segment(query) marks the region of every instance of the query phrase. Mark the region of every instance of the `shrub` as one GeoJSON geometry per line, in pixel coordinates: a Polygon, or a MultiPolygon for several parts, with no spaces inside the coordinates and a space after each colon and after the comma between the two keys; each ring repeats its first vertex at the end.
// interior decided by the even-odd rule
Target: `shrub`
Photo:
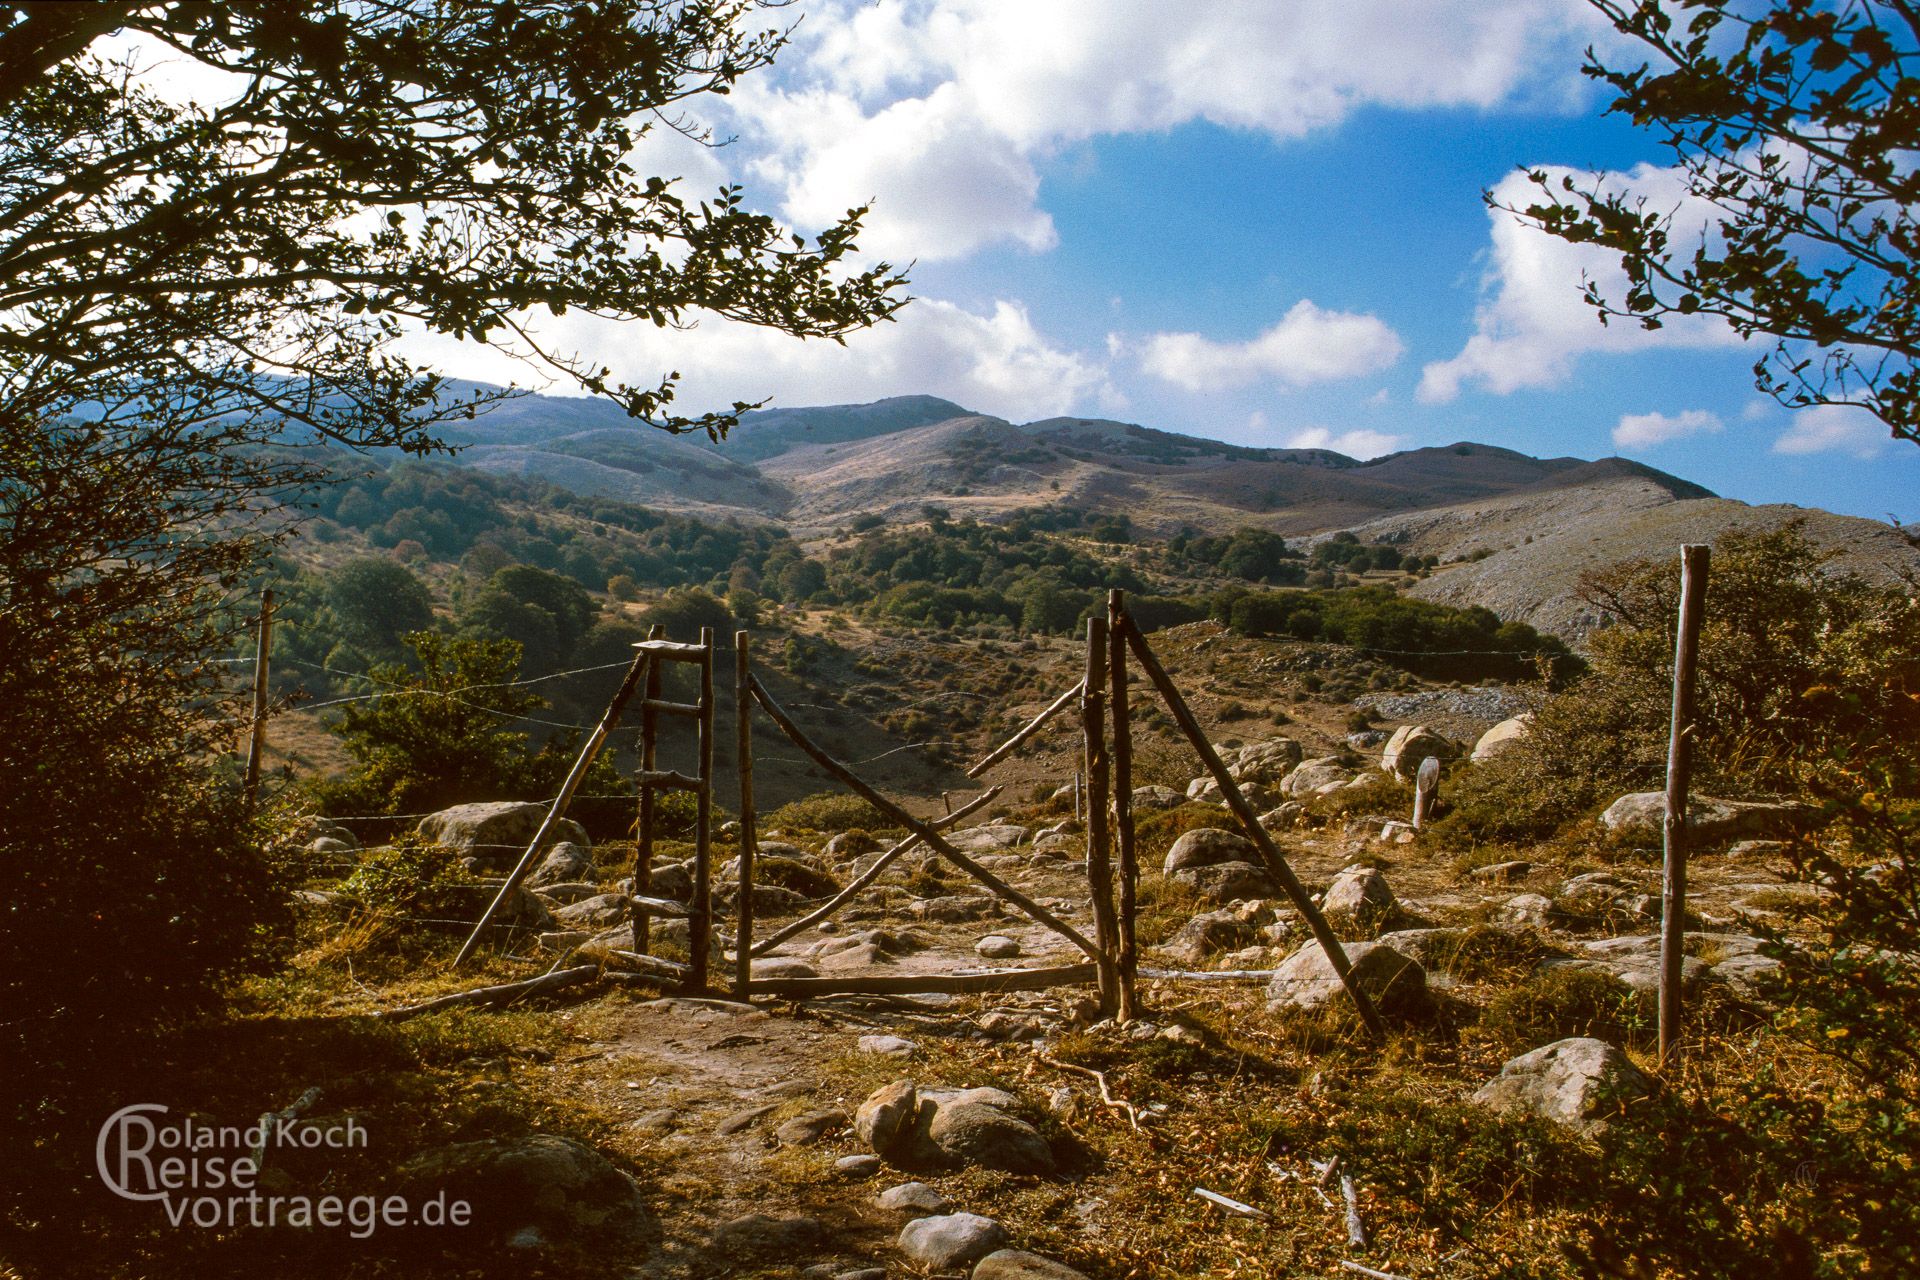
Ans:
{"type": "Polygon", "coordinates": [[[823,792],[789,802],[761,816],[759,825],[764,829],[796,829],[826,833],[835,833],[857,829],[870,830],[891,826],[886,816],[864,799],[842,792],[823,792]]]}
{"type": "Polygon", "coordinates": [[[1479,1033],[1499,1045],[1504,1052],[1518,1054],[1567,1037],[1591,1037],[1619,1045],[1643,1042],[1655,1025],[1654,1000],[1630,987],[1610,974],[1574,967],[1556,967],[1545,970],[1522,985],[1504,990],[1492,1000],[1478,1024],[1479,1033]]]}
{"type": "Polygon", "coordinates": [[[410,832],[389,845],[369,851],[341,887],[365,911],[381,916],[419,917],[445,915],[465,904],[463,899],[450,887],[465,880],[458,854],[448,847],[426,841],[410,832]]]}

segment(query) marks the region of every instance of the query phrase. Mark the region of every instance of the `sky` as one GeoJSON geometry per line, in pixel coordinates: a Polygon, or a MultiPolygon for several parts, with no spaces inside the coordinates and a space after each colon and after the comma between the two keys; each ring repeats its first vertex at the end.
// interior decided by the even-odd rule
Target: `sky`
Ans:
{"type": "MultiPolygon", "coordinates": [[[[728,97],[690,104],[727,144],[708,149],[657,130],[636,160],[696,193],[737,181],[752,204],[803,232],[818,231],[853,205],[871,203],[861,250],[908,268],[914,300],[896,320],[833,347],[710,319],[683,333],[571,316],[536,326],[554,346],[590,357],[637,384],[680,370],[683,412],[766,398],[788,407],[928,392],[1018,422],[1059,415],[1102,416],[1251,445],[1330,448],[1359,457],[1471,439],[1543,456],[1630,457],[1748,502],[1786,502],[1883,519],[1920,520],[1920,453],[1856,408],[1788,411],[1754,390],[1750,367],[1763,352],[1707,317],[1652,333],[1600,322],[1580,297],[1582,275],[1618,280],[1618,265],[1489,211],[1481,193],[1524,199],[1523,166],[1608,175],[1674,207],[1683,204],[1666,152],[1618,116],[1579,71],[1586,46],[1626,53],[1581,0],[1284,0],[1175,6],[1153,0],[801,0],[776,15],[794,26],[790,47],[728,97]]],[[[415,348],[454,374],[538,386],[530,371],[473,348],[423,340],[415,348]]]]}

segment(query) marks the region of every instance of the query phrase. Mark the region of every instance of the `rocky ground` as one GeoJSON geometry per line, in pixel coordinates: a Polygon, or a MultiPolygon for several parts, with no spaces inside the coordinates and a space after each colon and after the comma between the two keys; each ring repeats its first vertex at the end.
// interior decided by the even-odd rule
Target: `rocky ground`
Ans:
{"type": "MultiPolygon", "coordinates": [[[[417,1177],[498,1202],[486,1231],[529,1260],[590,1240],[605,1269],[636,1277],[726,1275],[1019,1277],[1332,1274],[1346,1261],[1405,1276],[1497,1274],[1531,1226],[1524,1204],[1493,1204],[1449,1229],[1418,1196],[1394,1190],[1406,1172],[1350,1160],[1345,1172],[1361,1235],[1351,1237],[1341,1177],[1325,1175],[1337,1138],[1318,1148],[1277,1141],[1282,1132],[1316,1133],[1352,1087],[1413,1091],[1433,1108],[1549,1127],[1570,1152],[1656,1093],[1643,1037],[1561,1034],[1551,1018],[1497,1035],[1473,1029],[1511,1015],[1512,993],[1544,990],[1576,973],[1621,1010],[1641,1010],[1657,979],[1658,797],[1625,798],[1579,837],[1527,852],[1444,853],[1406,826],[1410,774],[1429,753],[1460,769],[1470,744],[1404,725],[1358,765],[1270,736],[1225,753],[1281,850],[1334,921],[1362,980],[1397,1030],[1387,1061],[1360,1043],[1336,977],[1207,780],[1140,789],[1142,1016],[1127,1025],[1101,1020],[1084,987],[988,996],[858,996],[745,1004],[623,989],[541,1012],[565,1047],[509,1071],[536,1096],[561,1098],[599,1118],[595,1145],[533,1132],[429,1148],[411,1158],[417,1177]],[[503,1198],[497,1187],[506,1165],[525,1183],[503,1198]]],[[[898,975],[1075,963],[1077,949],[932,857],[906,855],[834,920],[804,931],[755,964],[758,977],[898,975]]],[[[1686,986],[1696,1002],[1739,1006],[1768,965],[1748,927],[1805,899],[1773,857],[1796,816],[1783,806],[1709,805],[1692,876],[1686,986]]],[[[520,971],[598,956],[617,968],[627,940],[624,857],[569,831],[520,907],[520,971]]],[[[1078,827],[1061,797],[957,832],[955,844],[1085,933],[1093,933],[1078,827]]],[[[793,919],[871,864],[875,846],[830,831],[769,830],[760,839],[759,937],[793,919]]],[[[538,818],[534,806],[472,806],[424,824],[485,874],[538,818]]],[[[684,897],[689,879],[664,863],[651,892],[684,897]]],[[[367,988],[338,1002],[342,1011],[392,999],[367,988]]],[[[684,922],[659,923],[665,952],[685,943],[684,922]]],[[[1463,693],[1481,721],[1509,706],[1463,693]]]]}

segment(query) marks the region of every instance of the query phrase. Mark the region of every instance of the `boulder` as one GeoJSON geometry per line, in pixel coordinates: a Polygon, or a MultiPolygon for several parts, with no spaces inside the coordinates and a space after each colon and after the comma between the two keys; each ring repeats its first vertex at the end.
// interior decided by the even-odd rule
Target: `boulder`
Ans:
{"type": "Polygon", "coordinates": [[[1246,837],[1234,831],[1218,828],[1200,828],[1183,833],[1173,844],[1164,861],[1163,870],[1169,874],[1187,868],[1210,866],[1231,862],[1250,862],[1254,856],[1254,846],[1246,837]]]}
{"type": "MultiPolygon", "coordinates": [[[[761,853],[754,861],[754,880],[756,888],[764,884],[787,889],[807,899],[823,899],[838,893],[842,886],[834,877],[803,861],[780,855],[767,856],[761,853]]],[[[727,865],[723,873],[726,877],[738,881],[739,862],[735,859],[727,865]]]]}
{"type": "Polygon", "coordinates": [[[1508,1061],[1498,1076],[1473,1094],[1474,1101],[1498,1111],[1535,1115],[1583,1132],[1591,1132],[1627,1109],[1631,1104],[1652,1094],[1654,1085],[1618,1048],[1598,1039],[1576,1037],[1558,1041],[1508,1061]]]}
{"type": "Polygon", "coordinates": [[[1411,781],[1426,758],[1435,757],[1444,762],[1458,755],[1458,749],[1452,742],[1422,725],[1404,725],[1394,731],[1382,752],[1380,767],[1400,781],[1411,781]]]}
{"type": "Polygon", "coordinates": [[[1398,904],[1384,874],[1374,867],[1354,866],[1345,869],[1336,875],[1324,896],[1322,910],[1329,920],[1341,926],[1362,929],[1370,929],[1393,913],[1398,904]]]}
{"type": "MultiPolygon", "coordinates": [[[[547,816],[548,806],[540,803],[503,801],[470,803],[439,811],[421,820],[417,829],[422,839],[454,849],[458,854],[475,858],[484,868],[504,870],[516,864],[547,816]]],[[[569,819],[561,819],[555,826],[555,840],[590,850],[591,842],[582,826],[569,819]]]]}
{"type": "Polygon", "coordinates": [[[775,1138],[783,1146],[804,1146],[818,1143],[846,1126],[848,1118],[842,1110],[828,1108],[808,1111],[786,1121],[775,1129],[775,1138]]]}
{"type": "Polygon", "coordinates": [[[551,1237],[578,1237],[595,1234],[617,1236],[647,1229],[651,1221],[636,1183],[594,1149],[569,1138],[534,1133],[523,1137],[490,1139],[432,1148],[412,1156],[399,1167],[399,1187],[420,1202],[430,1195],[465,1201],[471,1206],[475,1226],[503,1240],[529,1230],[551,1237]]]}
{"type": "Polygon", "coordinates": [[[632,901],[621,894],[602,893],[561,907],[552,913],[558,923],[569,928],[593,930],[609,928],[632,920],[632,901]]]}
{"type": "Polygon", "coordinates": [[[577,903],[603,895],[606,891],[596,884],[583,881],[569,881],[545,885],[532,889],[544,902],[554,906],[561,906],[577,903]]]}
{"type": "Polygon", "coordinates": [[[975,951],[985,959],[1010,959],[1018,956],[1023,952],[1020,944],[1013,938],[998,934],[990,934],[978,940],[975,945],[975,951]]]}
{"type": "Polygon", "coordinates": [[[806,962],[792,957],[770,956],[751,962],[751,977],[755,979],[773,979],[812,978],[818,976],[817,970],[806,962]]]}
{"type": "MultiPolygon", "coordinates": [[[[1573,958],[1547,961],[1548,967],[1573,967],[1607,974],[1636,991],[1650,995],[1658,992],[1660,939],[1658,934],[1639,934],[1571,942],[1566,944],[1573,958]]],[[[1691,991],[1712,977],[1711,966],[1695,956],[1683,955],[1681,976],[1683,991],[1691,991]]]]}
{"type": "Polygon", "coordinates": [[[953,1208],[950,1200],[934,1188],[922,1182],[915,1181],[901,1184],[888,1188],[876,1197],[876,1203],[882,1208],[916,1217],[945,1214],[953,1208]]]}
{"type": "Polygon", "coordinates": [[[936,923],[959,923],[978,920],[999,914],[999,904],[997,899],[987,893],[938,896],[915,901],[907,906],[908,913],[919,920],[936,923]]]}
{"type": "Polygon", "coordinates": [[[1381,935],[1377,941],[1418,962],[1425,970],[1445,969],[1458,952],[1467,930],[1456,927],[1429,927],[1393,931],[1381,935]]]}
{"type": "MultiPolygon", "coordinates": [[[[1321,1013],[1350,1001],[1343,984],[1318,942],[1308,942],[1279,966],[1266,990],[1269,1011],[1321,1013]]],[[[1426,993],[1426,974],[1419,964],[1407,956],[1381,943],[1349,942],[1343,946],[1356,981],[1382,1011],[1402,1010],[1419,1005],[1426,993]]]]}
{"type": "Polygon", "coordinates": [[[920,1105],[917,1087],[911,1080],[898,1080],[876,1090],[861,1103],[855,1114],[853,1125],[857,1137],[883,1159],[896,1159],[910,1152],[919,1115],[920,1105]]]}
{"type": "MultiPolygon", "coordinates": [[[[813,899],[796,891],[773,884],[760,883],[757,878],[751,889],[754,913],[758,916],[768,917],[799,913],[812,904],[813,899]]],[[[715,885],[713,893],[716,907],[724,911],[734,910],[740,887],[733,883],[715,885]]]]}
{"type": "Polygon", "coordinates": [[[304,846],[304,853],[318,857],[327,856],[341,858],[359,851],[358,842],[335,835],[323,835],[314,838],[304,846]]]}
{"type": "Polygon", "coordinates": [[[1008,824],[989,824],[946,833],[946,838],[953,847],[964,853],[989,853],[1008,850],[1031,841],[1031,828],[1008,824]]]}
{"type": "Polygon", "coordinates": [[[965,1212],[919,1218],[908,1223],[900,1232],[897,1245],[912,1262],[933,1271],[945,1271],[966,1268],[1006,1244],[1007,1235],[1003,1227],[992,1219],[965,1212]]]}
{"type": "MultiPolygon", "coordinates": [[[[1689,799],[1687,818],[1688,833],[1693,841],[1707,845],[1750,839],[1775,839],[1791,835],[1810,826],[1819,813],[1813,806],[1802,804],[1735,801],[1695,795],[1689,799]]],[[[1661,838],[1665,812],[1664,792],[1645,792],[1622,795],[1601,814],[1600,822],[1619,839],[1654,841],[1661,838]]]]}
{"type": "Polygon", "coordinates": [[[1529,712],[1498,722],[1487,730],[1477,741],[1470,754],[1470,761],[1476,764],[1486,762],[1509,750],[1525,738],[1530,731],[1533,718],[1529,712]]]}
{"type": "Polygon", "coordinates": [[[1305,812],[1305,806],[1297,801],[1288,801],[1260,815],[1258,821],[1262,828],[1269,831],[1282,830],[1295,826],[1305,812]]]}
{"type": "Polygon", "coordinates": [[[1047,1142],[1032,1125],[1005,1112],[995,1099],[977,1098],[981,1094],[998,1094],[997,1090],[969,1090],[944,1101],[937,1094],[925,1097],[921,1106],[933,1109],[926,1131],[933,1144],[949,1159],[1017,1173],[1049,1174],[1054,1168],[1054,1156],[1047,1142]]]}
{"type": "Polygon", "coordinates": [[[541,888],[568,882],[590,880],[594,869],[592,859],[586,848],[568,841],[562,841],[551,846],[543,859],[525,881],[530,888],[541,888]]]}
{"type": "Polygon", "coordinates": [[[1207,866],[1191,867],[1172,873],[1169,879],[1191,887],[1204,901],[1218,906],[1249,899],[1262,899],[1278,897],[1282,891],[1266,871],[1249,863],[1236,861],[1207,866]]]}
{"type": "Polygon", "coordinates": [[[914,1041],[898,1036],[883,1034],[872,1034],[859,1037],[856,1048],[860,1053],[865,1054],[905,1058],[913,1056],[918,1049],[914,1041]]]}
{"type": "Polygon", "coordinates": [[[1338,757],[1321,757],[1305,761],[1289,772],[1279,785],[1280,793],[1287,798],[1296,798],[1319,793],[1322,788],[1342,786],[1352,779],[1353,771],[1342,763],[1338,757]]]}
{"type": "Polygon", "coordinates": [[[838,860],[845,861],[876,850],[880,844],[870,833],[860,830],[838,833],[826,842],[825,851],[827,855],[838,860]]]}
{"type": "Polygon", "coordinates": [[[1134,789],[1131,794],[1131,806],[1134,812],[1140,814],[1164,811],[1179,807],[1186,800],[1178,791],[1164,786],[1150,785],[1134,789]]]}
{"type": "Polygon", "coordinates": [[[1512,926],[1542,928],[1549,927],[1556,914],[1555,903],[1544,895],[1530,893],[1517,895],[1506,900],[1499,908],[1498,917],[1502,922],[1512,926]]]}
{"type": "Polygon", "coordinates": [[[1197,966],[1216,954],[1241,949],[1253,944],[1256,938],[1255,925],[1231,908],[1198,914],[1188,921],[1166,945],[1166,949],[1188,963],[1197,966]]]}
{"type": "Polygon", "coordinates": [[[973,1270],[971,1280],[1087,1280],[1083,1273],[1044,1256],[1019,1250],[1002,1249],[989,1254],[980,1260],[973,1270]]]}
{"type": "Polygon", "coordinates": [[[1237,749],[1226,761],[1231,776],[1241,782],[1268,782],[1277,783],[1304,759],[1304,750],[1298,742],[1286,737],[1275,737],[1237,749]]]}
{"type": "Polygon", "coordinates": [[[818,1219],[802,1215],[778,1217],[760,1213],[751,1213],[722,1222],[713,1232],[714,1249],[723,1257],[733,1259],[780,1256],[789,1257],[816,1247],[828,1232],[818,1219]]]}

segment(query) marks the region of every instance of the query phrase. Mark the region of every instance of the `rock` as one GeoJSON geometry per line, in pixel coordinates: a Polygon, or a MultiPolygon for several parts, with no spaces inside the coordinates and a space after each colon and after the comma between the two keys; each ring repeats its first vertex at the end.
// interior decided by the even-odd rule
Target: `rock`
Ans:
{"type": "MultiPolygon", "coordinates": [[[[421,820],[417,829],[422,839],[451,848],[463,856],[472,856],[489,869],[503,870],[515,865],[547,816],[548,806],[539,803],[502,801],[465,804],[440,811],[421,820]]],[[[554,838],[589,850],[592,843],[579,823],[563,818],[556,825],[554,838]]]]}
{"type": "Polygon", "coordinates": [[[898,1080],[876,1090],[857,1109],[854,1120],[854,1129],[857,1137],[883,1159],[895,1159],[910,1152],[920,1111],[918,1090],[911,1080],[898,1080]]]}
{"type": "Polygon", "coordinates": [[[1019,942],[1012,938],[1001,934],[991,934],[977,940],[974,950],[985,959],[1010,959],[1018,956],[1023,952],[1019,942]]]}
{"type": "Polygon", "coordinates": [[[882,1163],[878,1157],[870,1154],[858,1153],[839,1158],[835,1163],[835,1169],[843,1176],[856,1179],[864,1179],[876,1176],[882,1171],[882,1163]]]}
{"type": "MultiPolygon", "coordinates": [[[[1277,781],[1264,777],[1235,779],[1236,787],[1247,801],[1258,809],[1278,803],[1283,798],[1277,781]]],[[[1193,780],[1189,785],[1188,798],[1190,803],[1226,805],[1224,793],[1216,779],[1208,775],[1193,780]]]]}
{"type": "MultiPolygon", "coordinates": [[[[1811,805],[1736,801],[1695,795],[1689,799],[1687,818],[1688,834],[1696,844],[1711,844],[1748,839],[1774,839],[1806,829],[1817,819],[1818,811],[1811,805]]],[[[1643,792],[1620,796],[1600,817],[1601,824],[1618,838],[1651,841],[1661,839],[1665,810],[1664,792],[1643,792]]]]}
{"type": "Polygon", "coordinates": [[[649,885],[645,896],[658,897],[680,902],[690,902],[693,895],[693,884],[691,868],[685,864],[669,863],[651,868],[649,885]]]}
{"type": "Polygon", "coordinates": [[[991,1039],[1008,1042],[1027,1042],[1044,1038],[1046,1027],[1038,1018],[996,1010],[981,1017],[977,1024],[979,1030],[991,1039]]]}
{"type": "Polygon", "coordinates": [[[1533,717],[1529,712],[1499,722],[1483,733],[1474,746],[1470,755],[1471,762],[1477,764],[1486,762],[1511,749],[1527,736],[1531,729],[1533,717]]]}
{"type": "Polygon", "coordinates": [[[579,947],[590,940],[594,935],[587,930],[556,930],[540,933],[537,940],[541,949],[554,952],[561,952],[579,947]]]}
{"type": "Polygon", "coordinates": [[[1737,841],[1727,849],[1726,856],[1731,859],[1740,860],[1753,860],[1784,855],[1789,846],[1787,842],[1779,840],[1756,840],[1737,841]]]}
{"type": "Polygon", "coordinates": [[[630,899],[621,894],[599,894],[560,908],[552,913],[556,921],[571,928],[596,930],[615,926],[630,921],[632,917],[632,904],[630,899]]]}
{"type": "Polygon", "coordinates": [[[911,1057],[918,1050],[915,1042],[901,1037],[890,1035],[863,1035],[857,1041],[857,1050],[864,1054],[898,1057],[911,1057]]]}
{"type": "Polygon", "coordinates": [[[1223,904],[1249,899],[1276,898],[1281,892],[1278,886],[1264,870],[1245,862],[1227,862],[1216,865],[1186,868],[1172,874],[1169,878],[1193,888],[1205,902],[1223,904]]]}
{"type": "Polygon", "coordinates": [[[1131,807],[1136,814],[1141,814],[1164,811],[1179,807],[1185,800],[1181,793],[1165,786],[1150,785],[1136,788],[1131,792],[1131,807]]]}
{"type": "Polygon", "coordinates": [[[1389,820],[1382,823],[1377,833],[1377,839],[1382,843],[1405,844],[1411,843],[1417,838],[1417,833],[1410,823],[1397,820],[1389,820]]]}
{"type": "Polygon", "coordinates": [[[568,841],[562,841],[551,846],[543,859],[525,881],[530,888],[541,888],[590,878],[594,868],[591,857],[586,848],[568,841]]]}
{"type": "Polygon", "coordinates": [[[1050,1173],[1054,1167],[1053,1154],[1046,1141],[1032,1125],[1009,1114],[990,1101],[973,1096],[997,1091],[967,1090],[948,1102],[933,1098],[923,1100],[923,1107],[932,1104],[933,1114],[926,1133],[943,1154],[955,1160],[1016,1173],[1050,1173]]]}
{"type": "Polygon", "coordinates": [[[1004,1228],[992,1219],[965,1212],[919,1218],[908,1223],[899,1234],[898,1245],[909,1259],[923,1267],[938,1271],[967,1267],[1001,1248],[1008,1240],[1004,1228]]]}
{"type": "Polygon", "coordinates": [[[599,1234],[622,1235],[647,1228],[651,1222],[636,1183],[592,1148],[574,1140],[553,1135],[536,1134],[510,1139],[488,1139],[433,1148],[416,1154],[399,1166],[398,1181],[403,1192],[421,1198],[444,1195],[447,1201],[463,1200],[472,1206],[472,1223],[503,1241],[530,1227],[551,1238],[599,1234]]]}
{"type": "Polygon", "coordinates": [[[876,1197],[876,1202],[880,1207],[896,1212],[918,1216],[947,1214],[953,1207],[951,1201],[937,1190],[922,1182],[915,1181],[896,1185],[885,1190],[876,1197]]]}
{"type": "Polygon", "coordinates": [[[304,852],[310,855],[342,857],[360,851],[357,842],[352,843],[335,835],[324,835],[315,838],[304,846],[304,852]]]}
{"type": "Polygon", "coordinates": [[[1358,752],[1365,752],[1383,745],[1390,736],[1388,732],[1375,729],[1369,729],[1348,734],[1344,740],[1351,750],[1358,752]]]}
{"type": "Polygon", "coordinates": [[[973,1270],[971,1280],[1087,1280],[1083,1273],[1040,1255],[1018,1250],[1000,1249],[982,1258],[973,1270]]]}
{"type": "Polygon", "coordinates": [[[1246,837],[1236,832],[1218,828],[1200,828],[1183,833],[1173,844],[1164,861],[1163,870],[1168,874],[1188,868],[1210,866],[1231,862],[1251,862],[1255,855],[1254,847],[1246,837]]]}
{"type": "Polygon", "coordinates": [[[1238,781],[1277,783],[1304,759],[1304,750],[1298,742],[1286,737],[1275,737],[1237,749],[1227,760],[1230,775],[1238,781]]]}
{"type": "Polygon", "coordinates": [[[1324,787],[1343,785],[1352,779],[1353,771],[1342,764],[1338,757],[1322,757],[1305,761],[1289,772],[1279,785],[1282,796],[1290,798],[1316,794],[1324,787]]]}
{"type": "Polygon", "coordinates": [[[1579,1037],[1559,1041],[1509,1060],[1498,1075],[1473,1095],[1474,1101],[1498,1111],[1533,1114],[1587,1133],[1653,1092],[1652,1082],[1616,1047],[1596,1039],[1579,1037]]]}
{"type": "MultiPolygon", "coordinates": [[[[752,887],[753,910],[756,916],[769,917],[800,913],[813,904],[810,898],[793,890],[773,884],[761,883],[756,880],[752,887]]],[[[737,884],[729,883],[714,887],[715,906],[724,911],[735,910],[739,888],[737,884]]]]}
{"type": "Polygon", "coordinates": [[[1457,757],[1458,749],[1452,742],[1422,725],[1403,725],[1392,734],[1381,754],[1380,767],[1399,781],[1412,781],[1425,759],[1432,756],[1444,762],[1457,757]]]}
{"type": "Polygon", "coordinates": [[[1768,984],[1780,968],[1780,960],[1755,952],[1730,955],[1711,965],[1711,976],[1724,983],[1738,995],[1749,1000],[1763,999],[1769,995],[1768,984]]]}
{"type": "Polygon", "coordinates": [[[1391,914],[1398,904],[1384,874],[1375,868],[1364,866],[1353,866],[1345,869],[1336,875],[1324,896],[1321,909],[1330,920],[1348,927],[1368,929],[1391,914]]]}
{"type": "Polygon", "coordinates": [[[806,1112],[786,1121],[776,1128],[775,1137],[782,1146],[803,1146],[816,1144],[847,1126],[847,1115],[838,1109],[820,1109],[806,1112]]]}
{"type": "Polygon", "coordinates": [[[1489,864],[1469,871],[1470,878],[1483,882],[1501,884],[1514,883],[1524,879],[1532,871],[1532,863],[1522,860],[1510,860],[1489,864]]]}
{"type": "Polygon", "coordinates": [[[830,838],[825,847],[826,854],[836,859],[845,861],[876,850],[879,842],[870,834],[864,831],[850,831],[837,834],[830,838]]]}
{"type": "Polygon", "coordinates": [[[1011,849],[1031,841],[1031,830],[1026,827],[1009,824],[989,824],[946,833],[947,841],[963,853],[989,853],[1011,849]]]}
{"type": "Polygon", "coordinates": [[[1467,931],[1461,928],[1435,927],[1400,930],[1382,934],[1378,940],[1383,945],[1388,946],[1416,961],[1425,969],[1444,969],[1458,951],[1459,945],[1467,931]]]}
{"type": "MultiPolygon", "coordinates": [[[[1548,960],[1545,967],[1570,967],[1605,973],[1644,995],[1658,991],[1660,938],[1657,934],[1640,934],[1571,942],[1567,946],[1574,954],[1572,958],[1548,960]]],[[[1683,955],[1681,972],[1683,992],[1690,991],[1712,977],[1712,967],[1695,956],[1683,955]]],[[[1704,935],[1692,934],[1693,939],[1704,935]]]]}
{"type": "Polygon", "coordinates": [[[532,889],[543,901],[556,906],[573,904],[602,895],[605,891],[598,885],[583,881],[564,881],[532,889]]]}
{"type": "Polygon", "coordinates": [[[773,956],[751,962],[751,976],[756,979],[812,978],[819,975],[814,967],[801,960],[789,957],[773,956]]]}
{"type": "MultiPolygon", "coordinates": [[[[1306,943],[1278,967],[1266,990],[1269,1011],[1298,1011],[1318,1013],[1350,1001],[1343,984],[1318,942],[1306,943]]],[[[1416,961],[1381,943],[1349,942],[1343,945],[1357,983],[1383,1012],[1417,1006],[1425,996],[1426,974],[1416,961]]]]}
{"type": "Polygon", "coordinates": [[[729,1136],[747,1129],[778,1108],[779,1103],[766,1103],[735,1112],[723,1118],[714,1131],[721,1136],[729,1136]]]}
{"type": "Polygon", "coordinates": [[[1197,966],[1213,955],[1252,945],[1255,939],[1255,926],[1231,908],[1197,914],[1183,926],[1165,946],[1186,963],[1197,966]]]}
{"type": "Polygon", "coordinates": [[[1506,900],[1499,909],[1499,919],[1504,923],[1515,926],[1543,928],[1550,926],[1555,914],[1555,907],[1552,900],[1540,894],[1520,894],[1506,900]]]}
{"type": "Polygon", "coordinates": [[[1305,812],[1305,806],[1297,801],[1288,801],[1260,815],[1258,821],[1262,828],[1269,831],[1282,830],[1295,826],[1305,812]]]}

